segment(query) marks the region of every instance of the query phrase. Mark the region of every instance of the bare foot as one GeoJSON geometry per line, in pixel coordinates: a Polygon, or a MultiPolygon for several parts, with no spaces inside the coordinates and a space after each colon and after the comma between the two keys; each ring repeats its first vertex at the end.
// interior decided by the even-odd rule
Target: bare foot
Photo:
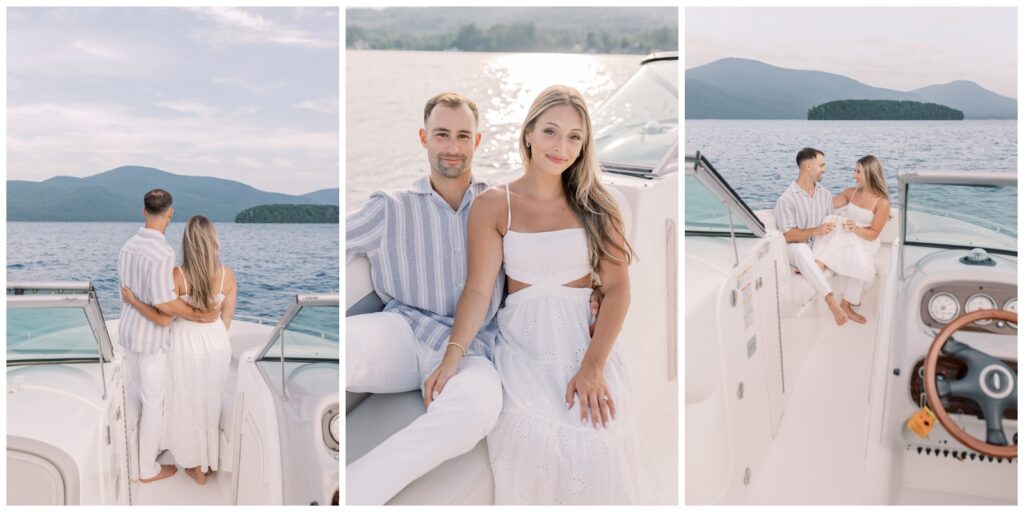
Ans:
{"type": "Polygon", "coordinates": [[[163,479],[168,478],[172,476],[176,473],[177,469],[176,465],[161,465],[161,469],[157,476],[147,479],[140,479],[140,483],[149,483],[163,479]]]}
{"type": "Polygon", "coordinates": [[[841,308],[843,312],[845,312],[849,319],[857,323],[864,324],[866,323],[866,318],[852,309],[852,304],[844,299],[841,303],[841,308]]]}
{"type": "Polygon", "coordinates": [[[198,485],[205,485],[207,477],[207,473],[200,471],[199,467],[195,467],[193,468],[186,468],[185,470],[186,474],[192,478],[198,485]]]}
{"type": "Polygon", "coordinates": [[[834,320],[838,326],[842,326],[847,322],[848,318],[847,314],[843,310],[835,301],[830,293],[825,299],[826,304],[829,308],[834,316],[834,320]]]}

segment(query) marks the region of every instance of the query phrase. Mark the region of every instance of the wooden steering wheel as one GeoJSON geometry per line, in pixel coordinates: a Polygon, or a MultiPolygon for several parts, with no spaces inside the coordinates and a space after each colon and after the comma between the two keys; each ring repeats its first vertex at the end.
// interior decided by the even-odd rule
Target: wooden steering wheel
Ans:
{"type": "Polygon", "coordinates": [[[924,384],[928,403],[940,423],[953,437],[974,451],[993,457],[1017,458],[1017,446],[1008,444],[1003,429],[1002,420],[1005,409],[1017,407],[1017,373],[1000,360],[970,347],[952,338],[953,333],[978,320],[993,319],[1017,323],[1017,313],[1000,310],[979,310],[959,316],[943,328],[934,339],[929,349],[924,366],[924,384]],[[941,397],[956,396],[967,398],[978,404],[985,418],[987,433],[985,442],[971,436],[953,422],[942,403],[941,397]],[[951,381],[936,381],[936,371],[939,354],[958,358],[967,364],[967,373],[962,379],[951,381]]]}

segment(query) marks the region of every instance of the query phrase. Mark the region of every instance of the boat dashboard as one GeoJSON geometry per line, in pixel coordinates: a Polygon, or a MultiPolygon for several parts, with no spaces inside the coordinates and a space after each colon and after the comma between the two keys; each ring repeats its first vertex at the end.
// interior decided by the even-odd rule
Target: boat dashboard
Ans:
{"type": "MultiPolygon", "coordinates": [[[[1017,291],[1017,256],[986,253],[986,264],[972,263],[970,249],[947,249],[907,245],[903,282],[897,295],[905,297],[895,325],[896,340],[904,340],[898,368],[908,373],[900,392],[905,398],[895,421],[904,422],[909,413],[925,405],[924,374],[925,356],[936,336],[950,323],[962,315],[980,310],[999,309],[1016,313],[1017,291]]],[[[996,320],[980,320],[958,330],[952,338],[1001,361],[1017,373],[1017,325],[1008,321],[996,320]]],[[[969,434],[984,440],[986,429],[982,405],[967,397],[950,396],[943,398],[943,406],[969,434]]],[[[909,449],[971,457],[973,452],[965,451],[941,426],[936,425],[926,439],[920,438],[904,426],[901,431],[909,449]]],[[[939,357],[936,368],[938,379],[951,382],[974,378],[966,361],[960,358],[944,354],[939,357]]],[[[1004,410],[1002,424],[1008,442],[1017,443],[1016,406],[1004,410]]]]}

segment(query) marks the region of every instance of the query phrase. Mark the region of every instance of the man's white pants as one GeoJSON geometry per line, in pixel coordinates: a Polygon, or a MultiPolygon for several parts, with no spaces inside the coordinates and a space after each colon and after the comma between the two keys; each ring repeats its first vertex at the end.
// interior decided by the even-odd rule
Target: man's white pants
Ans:
{"type": "MultiPolygon", "coordinates": [[[[502,390],[499,376],[492,362],[482,356],[465,356],[460,363],[459,370],[445,385],[442,393],[430,405],[426,412],[410,424],[346,467],[347,505],[383,505],[410,483],[445,461],[469,451],[495,427],[502,403],[502,390]]],[[[423,382],[441,362],[443,354],[424,347],[419,343],[404,317],[396,313],[385,312],[348,317],[346,329],[346,390],[355,392],[394,393],[421,389],[423,382]]]]}
{"type": "MultiPolygon", "coordinates": [[[[156,460],[160,452],[159,445],[161,440],[167,357],[166,352],[150,353],[141,353],[126,349],[127,376],[126,381],[126,389],[136,389],[142,406],[140,417],[138,450],[139,460],[139,475],[143,480],[154,477],[160,472],[161,466],[156,460]]],[[[128,399],[135,400],[135,396],[128,399]]]]}
{"type": "MultiPolygon", "coordinates": [[[[805,243],[790,243],[786,245],[790,263],[798,268],[800,272],[817,292],[823,298],[833,291],[824,273],[817,265],[811,247],[805,243]]],[[[840,284],[843,299],[854,305],[860,305],[864,281],[841,275],[840,284]]]]}

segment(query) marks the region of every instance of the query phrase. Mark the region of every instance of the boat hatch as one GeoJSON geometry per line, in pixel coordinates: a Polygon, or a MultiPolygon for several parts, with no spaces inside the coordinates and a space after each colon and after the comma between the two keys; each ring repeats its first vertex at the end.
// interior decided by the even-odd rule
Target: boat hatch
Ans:
{"type": "MultiPolygon", "coordinates": [[[[270,363],[339,361],[339,294],[318,294],[316,295],[297,295],[295,300],[278,323],[268,341],[256,358],[265,377],[269,378],[270,363]]],[[[280,387],[274,386],[286,395],[284,364],[278,364],[281,383],[280,387]]]]}
{"type": "Polygon", "coordinates": [[[36,364],[110,362],[115,355],[94,288],[89,282],[12,282],[7,284],[7,367],[36,364]]]}
{"type": "Polygon", "coordinates": [[[644,61],[639,71],[593,112],[594,142],[597,156],[605,172],[651,179],[678,171],[678,58],[674,53],[654,54],[644,61]]]}

